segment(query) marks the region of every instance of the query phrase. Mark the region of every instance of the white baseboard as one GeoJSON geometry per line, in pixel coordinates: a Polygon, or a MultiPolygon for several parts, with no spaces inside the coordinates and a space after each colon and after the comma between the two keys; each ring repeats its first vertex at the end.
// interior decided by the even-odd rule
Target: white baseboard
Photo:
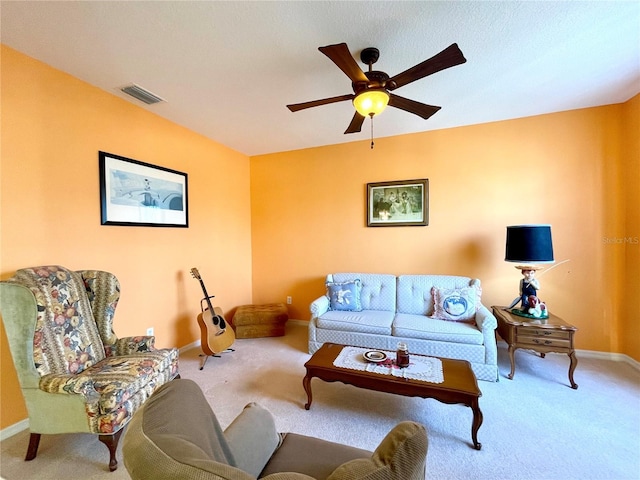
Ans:
{"type": "Polygon", "coordinates": [[[288,323],[297,325],[301,325],[308,326],[309,322],[305,320],[290,319],[286,322],[288,323]]]}
{"type": "Polygon", "coordinates": [[[29,428],[29,419],[25,419],[0,431],[0,441],[4,440],[11,437],[16,434],[24,430],[29,428]]]}
{"type": "MultiPolygon", "coordinates": [[[[584,350],[576,349],[576,354],[579,362],[581,358],[594,358],[598,360],[610,360],[614,362],[623,362],[628,364],[640,371],[640,362],[623,353],[603,352],[599,352],[595,350],[584,350]]],[[[498,340],[498,344],[502,344],[503,348],[508,348],[507,343],[503,339],[498,340]]]]}
{"type": "MultiPolygon", "coordinates": [[[[194,348],[197,348],[201,346],[201,340],[197,340],[189,344],[179,348],[179,353],[183,353],[194,348]]],[[[286,323],[301,326],[308,326],[309,322],[304,320],[290,319],[286,323]]]]}
{"type": "Polygon", "coordinates": [[[640,370],[640,362],[639,362],[625,354],[606,352],[595,351],[587,350],[581,350],[577,349],[576,353],[578,357],[599,359],[606,360],[618,361],[626,363],[638,370],[640,370]]]}
{"type": "Polygon", "coordinates": [[[189,344],[179,348],[179,353],[183,353],[191,349],[202,346],[201,345],[201,340],[197,340],[189,344]]]}
{"type": "MultiPolygon", "coordinates": [[[[634,368],[640,371],[640,363],[626,354],[607,352],[587,350],[575,349],[577,358],[590,358],[604,360],[623,362],[628,364],[634,368]]],[[[501,347],[506,349],[509,347],[504,340],[500,339],[496,341],[501,347]]]]}

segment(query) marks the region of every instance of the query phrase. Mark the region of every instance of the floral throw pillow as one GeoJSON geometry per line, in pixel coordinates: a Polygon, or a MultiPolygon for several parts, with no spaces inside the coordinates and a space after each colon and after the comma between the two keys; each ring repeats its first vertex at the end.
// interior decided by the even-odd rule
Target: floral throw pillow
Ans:
{"type": "Polygon", "coordinates": [[[330,303],[330,310],[347,311],[361,311],[362,309],[360,297],[361,285],[361,281],[358,279],[348,282],[326,282],[327,293],[330,303]]]}
{"type": "Polygon", "coordinates": [[[433,318],[450,321],[456,321],[474,323],[476,311],[480,304],[480,293],[476,287],[466,287],[458,289],[448,289],[433,287],[432,292],[434,303],[434,312],[431,318],[433,318]]]}

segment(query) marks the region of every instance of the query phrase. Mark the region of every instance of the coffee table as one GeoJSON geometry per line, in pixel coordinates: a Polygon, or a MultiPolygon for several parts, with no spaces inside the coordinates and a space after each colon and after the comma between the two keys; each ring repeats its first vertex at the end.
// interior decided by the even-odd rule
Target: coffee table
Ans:
{"type": "Polygon", "coordinates": [[[478,387],[476,378],[468,361],[441,358],[443,370],[444,381],[438,384],[417,380],[402,378],[364,371],[342,368],[334,366],[334,361],[345,346],[326,342],[305,364],[306,374],[303,380],[303,385],[308,398],[304,409],[309,410],[312,402],[311,379],[315,377],[327,382],[339,382],[366,389],[406,396],[415,396],[425,398],[432,398],[447,404],[462,404],[471,408],[473,412],[473,417],[471,433],[474,448],[480,450],[482,445],[477,441],[477,433],[483,421],[483,416],[479,406],[479,398],[482,394],[478,387]]]}

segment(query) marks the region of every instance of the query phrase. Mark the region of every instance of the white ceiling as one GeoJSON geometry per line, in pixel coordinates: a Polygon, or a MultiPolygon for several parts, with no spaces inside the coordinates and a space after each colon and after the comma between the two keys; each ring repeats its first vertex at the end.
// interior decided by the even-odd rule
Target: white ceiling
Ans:
{"type": "Polygon", "coordinates": [[[455,42],[459,45],[468,61],[400,88],[396,94],[443,108],[428,120],[391,107],[373,120],[376,138],[623,102],[640,92],[640,1],[310,1],[224,1],[152,1],[0,2],[2,43],[245,154],[254,155],[369,139],[371,130],[367,119],[360,134],[343,135],[354,113],[349,100],[292,113],[284,105],[352,93],[350,81],[317,47],[346,41],[358,63],[361,49],[372,46],[380,49],[380,59],[374,68],[394,75],[430,57],[455,42]],[[168,100],[149,107],[121,93],[117,88],[133,82],[168,100]]]}

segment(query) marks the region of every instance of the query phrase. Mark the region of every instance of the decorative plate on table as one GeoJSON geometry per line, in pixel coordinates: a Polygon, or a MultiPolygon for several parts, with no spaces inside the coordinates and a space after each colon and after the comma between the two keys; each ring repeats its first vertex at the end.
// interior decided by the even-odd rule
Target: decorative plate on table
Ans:
{"type": "Polygon", "coordinates": [[[373,351],[368,351],[363,354],[363,356],[366,360],[370,362],[379,363],[385,361],[387,358],[387,354],[381,351],[371,350],[373,351]]]}

